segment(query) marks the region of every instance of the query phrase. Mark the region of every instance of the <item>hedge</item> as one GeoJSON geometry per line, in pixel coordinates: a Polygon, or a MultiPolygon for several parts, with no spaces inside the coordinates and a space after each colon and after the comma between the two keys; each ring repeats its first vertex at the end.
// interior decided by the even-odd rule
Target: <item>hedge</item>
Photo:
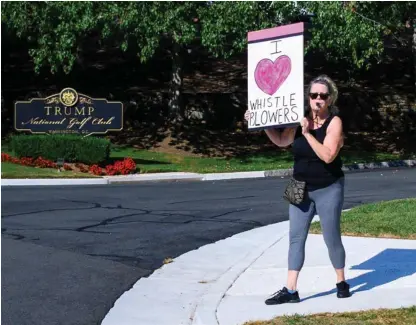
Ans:
{"type": "Polygon", "coordinates": [[[78,162],[88,164],[97,164],[108,160],[110,153],[110,148],[111,144],[109,140],[100,138],[90,137],[85,137],[74,135],[16,135],[11,137],[11,147],[17,157],[30,157],[35,158],[40,157],[55,161],[59,158],[63,158],[67,162],[78,162]]]}

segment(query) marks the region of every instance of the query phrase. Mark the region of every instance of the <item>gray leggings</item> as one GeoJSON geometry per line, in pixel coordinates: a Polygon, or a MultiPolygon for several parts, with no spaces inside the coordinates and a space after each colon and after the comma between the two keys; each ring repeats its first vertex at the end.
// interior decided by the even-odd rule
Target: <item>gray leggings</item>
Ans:
{"type": "Polygon", "coordinates": [[[290,243],[288,261],[290,270],[300,271],[303,266],[305,255],[305,244],[311,222],[315,214],[319,214],[324,240],[328,250],[330,259],[334,268],[339,269],[344,268],[345,264],[345,251],[341,239],[340,224],[340,220],[344,196],[344,178],[341,179],[327,187],[309,192],[305,200],[299,205],[290,205],[289,210],[290,229],[289,236],[290,243]]]}

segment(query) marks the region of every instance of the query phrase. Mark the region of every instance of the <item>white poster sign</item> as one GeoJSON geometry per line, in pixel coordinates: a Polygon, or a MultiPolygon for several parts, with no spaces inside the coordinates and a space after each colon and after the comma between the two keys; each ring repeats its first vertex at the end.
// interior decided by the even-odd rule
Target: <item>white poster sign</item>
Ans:
{"type": "Polygon", "coordinates": [[[299,124],[304,115],[304,39],[303,35],[304,23],[297,23],[248,33],[248,103],[250,114],[248,125],[249,130],[294,126],[299,124]]]}

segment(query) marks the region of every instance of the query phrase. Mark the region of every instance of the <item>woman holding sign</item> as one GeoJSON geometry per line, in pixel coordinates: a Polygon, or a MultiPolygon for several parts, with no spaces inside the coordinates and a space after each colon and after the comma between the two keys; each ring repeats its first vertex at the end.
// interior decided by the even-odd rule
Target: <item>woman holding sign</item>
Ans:
{"type": "MultiPolygon", "coordinates": [[[[319,76],[310,83],[307,92],[309,106],[300,126],[284,129],[281,133],[274,129],[264,130],[273,143],[280,147],[285,147],[292,144],[294,159],[293,177],[286,191],[285,196],[290,202],[289,213],[290,224],[287,286],[275,293],[265,301],[267,305],[300,302],[299,295],[297,291],[297,283],[299,272],[303,266],[306,240],[311,222],[315,214],[319,215],[324,238],[332,265],[335,269],[337,280],[336,285],[338,298],[346,298],[350,296],[349,286],[345,281],[344,269],[345,265],[345,251],[341,240],[340,221],[344,195],[344,176],[339,152],[343,144],[343,131],[341,119],[336,114],[334,105],[337,99],[338,91],[334,82],[328,76],[319,76]]],[[[249,112],[247,111],[244,118],[249,119],[249,112]]]]}

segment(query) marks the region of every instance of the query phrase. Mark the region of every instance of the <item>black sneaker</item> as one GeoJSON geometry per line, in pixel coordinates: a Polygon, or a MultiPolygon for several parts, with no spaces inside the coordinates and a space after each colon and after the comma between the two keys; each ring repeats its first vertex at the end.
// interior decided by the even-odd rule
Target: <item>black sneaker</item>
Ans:
{"type": "Polygon", "coordinates": [[[267,305],[271,305],[287,303],[296,303],[300,302],[299,295],[297,291],[293,294],[289,293],[287,288],[283,286],[283,289],[278,291],[265,301],[266,306],[267,305]]]}
{"type": "Polygon", "coordinates": [[[350,289],[349,291],[350,287],[349,284],[344,281],[341,282],[336,284],[337,290],[337,297],[340,298],[347,298],[351,296],[350,289]]]}

